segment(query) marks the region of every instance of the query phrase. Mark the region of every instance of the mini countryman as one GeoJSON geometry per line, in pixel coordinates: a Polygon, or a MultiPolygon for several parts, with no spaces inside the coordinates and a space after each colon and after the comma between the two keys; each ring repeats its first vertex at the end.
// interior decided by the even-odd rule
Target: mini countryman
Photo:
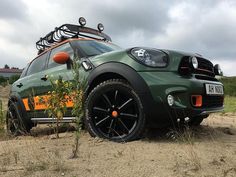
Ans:
{"type": "MultiPolygon", "coordinates": [[[[91,136],[96,136],[118,142],[123,141],[128,141],[136,139],[141,135],[145,127],[164,127],[187,121],[189,125],[198,125],[211,113],[223,110],[224,92],[222,83],[217,80],[216,75],[220,75],[221,71],[219,65],[213,65],[211,61],[198,54],[179,52],[170,50],[142,47],[136,47],[125,49],[119,47],[111,42],[111,38],[103,32],[104,28],[102,24],[98,24],[98,29],[86,27],[86,20],[83,18],[79,18],[79,25],[69,24],[64,24],[40,39],[36,44],[38,51],[38,56],[27,65],[21,75],[20,79],[15,82],[12,86],[8,104],[7,123],[8,130],[13,134],[20,131],[23,127],[28,131],[38,123],[49,123],[53,121],[46,113],[44,109],[39,103],[38,97],[46,94],[52,89],[51,84],[47,76],[52,76],[54,80],[61,76],[65,79],[73,80],[73,75],[71,69],[71,60],[76,53],[79,58],[81,77],[86,78],[85,105],[84,124],[91,136]]],[[[69,113],[60,121],[65,122],[72,122],[75,118],[69,113]]]]}

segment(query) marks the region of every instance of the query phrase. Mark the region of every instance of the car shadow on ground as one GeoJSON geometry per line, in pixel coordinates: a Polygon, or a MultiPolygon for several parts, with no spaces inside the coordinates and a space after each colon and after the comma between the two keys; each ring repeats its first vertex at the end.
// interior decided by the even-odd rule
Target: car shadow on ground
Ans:
{"type": "Polygon", "coordinates": [[[236,143],[236,128],[234,127],[215,127],[207,125],[201,125],[196,127],[191,127],[183,126],[185,127],[167,128],[163,129],[157,128],[147,129],[142,139],[142,141],[153,141],[164,142],[168,141],[173,142],[179,142],[192,141],[199,142],[204,141],[224,139],[226,140],[230,139],[230,140],[234,138],[236,143]]]}
{"type": "MultiPolygon", "coordinates": [[[[44,125],[38,125],[35,127],[31,129],[30,134],[30,135],[35,137],[49,135],[56,134],[56,126],[52,124],[46,124],[44,125]]],[[[61,124],[58,129],[59,134],[60,133],[69,132],[75,131],[76,129],[74,124],[61,124]]]]}
{"type": "MultiPolygon", "coordinates": [[[[199,125],[201,126],[193,127],[187,127],[187,126],[171,128],[147,128],[143,136],[140,140],[142,141],[153,142],[184,142],[188,141],[201,142],[205,141],[222,139],[226,140],[226,141],[230,139],[230,140],[235,139],[235,143],[236,141],[236,128],[234,127],[215,127],[207,125],[199,125]]],[[[55,134],[56,130],[55,131],[55,126],[49,125],[37,125],[39,126],[33,128],[30,132],[31,136],[38,137],[42,136],[55,134]]],[[[72,132],[76,130],[74,124],[62,124],[59,128],[59,133],[70,132],[72,132]]]]}

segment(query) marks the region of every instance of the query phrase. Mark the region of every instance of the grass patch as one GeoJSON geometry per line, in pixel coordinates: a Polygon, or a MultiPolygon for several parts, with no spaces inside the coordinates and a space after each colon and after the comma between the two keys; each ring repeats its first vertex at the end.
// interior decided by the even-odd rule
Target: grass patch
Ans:
{"type": "Polygon", "coordinates": [[[224,84],[224,89],[225,95],[227,95],[236,97],[236,77],[224,77],[219,80],[224,84]]]}
{"type": "Polygon", "coordinates": [[[5,117],[5,112],[3,110],[2,102],[0,99],[0,136],[3,132],[4,134],[5,117]]]}
{"type": "Polygon", "coordinates": [[[230,96],[226,95],[225,97],[224,104],[225,108],[224,109],[224,113],[233,112],[231,113],[236,113],[236,96],[230,96]]]}

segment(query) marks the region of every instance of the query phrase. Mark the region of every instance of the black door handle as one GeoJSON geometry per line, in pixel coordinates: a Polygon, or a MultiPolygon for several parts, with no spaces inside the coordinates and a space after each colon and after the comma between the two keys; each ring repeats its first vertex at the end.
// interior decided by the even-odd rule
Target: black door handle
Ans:
{"type": "Polygon", "coordinates": [[[24,85],[21,83],[17,84],[16,86],[20,88],[21,87],[24,85]]]}
{"type": "Polygon", "coordinates": [[[46,81],[47,81],[48,77],[47,75],[46,75],[42,77],[41,80],[46,81]]]}

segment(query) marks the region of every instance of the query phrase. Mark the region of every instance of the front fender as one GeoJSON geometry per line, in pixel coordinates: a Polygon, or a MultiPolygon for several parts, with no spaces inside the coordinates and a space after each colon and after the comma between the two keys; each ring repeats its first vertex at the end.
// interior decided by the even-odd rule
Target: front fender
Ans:
{"type": "Polygon", "coordinates": [[[89,74],[88,79],[88,86],[91,86],[94,80],[100,76],[111,73],[119,75],[127,80],[135,91],[140,94],[141,93],[145,93],[150,92],[148,87],[144,80],[143,79],[134,69],[127,65],[122,63],[114,62],[109,62],[100,65],[97,67],[89,74]]]}

